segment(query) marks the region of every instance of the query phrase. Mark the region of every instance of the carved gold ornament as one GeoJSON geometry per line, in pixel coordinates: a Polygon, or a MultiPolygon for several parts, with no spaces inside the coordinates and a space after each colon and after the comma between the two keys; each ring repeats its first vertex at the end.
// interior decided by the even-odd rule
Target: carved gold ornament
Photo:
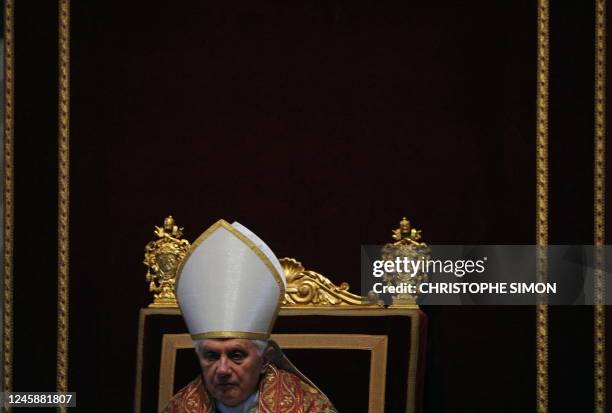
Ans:
{"type": "Polygon", "coordinates": [[[377,303],[349,292],[349,284],[344,282],[337,286],[324,276],[313,271],[306,270],[300,262],[292,258],[281,258],[280,262],[283,268],[286,279],[286,290],[285,297],[283,301],[283,306],[294,306],[298,305],[313,306],[338,306],[375,305],[377,303]]]}
{"type": "MultiPolygon", "coordinates": [[[[178,307],[175,294],[175,288],[176,272],[190,247],[190,243],[186,240],[181,238],[183,234],[183,229],[176,226],[173,218],[170,216],[165,219],[163,227],[156,227],[154,232],[158,239],[150,242],[146,245],[144,263],[148,268],[146,279],[149,284],[149,290],[154,293],[154,300],[148,307],[178,307]]],[[[280,258],[286,280],[286,290],[282,305],[287,307],[304,306],[380,306],[375,296],[363,297],[349,292],[349,284],[344,282],[337,286],[326,277],[314,271],[305,270],[304,266],[294,258],[280,258]]]]}
{"type": "Polygon", "coordinates": [[[172,216],[168,216],[164,221],[163,227],[155,227],[154,233],[158,239],[147,244],[145,248],[144,264],[149,268],[146,275],[146,281],[149,282],[149,290],[154,293],[154,300],[148,307],[178,307],[175,295],[175,285],[176,273],[179,265],[190,247],[190,243],[186,240],[181,238],[183,234],[183,229],[177,226],[172,216]]]}
{"type": "MultiPolygon", "coordinates": [[[[410,221],[404,217],[400,222],[399,227],[392,231],[392,236],[395,242],[386,244],[383,248],[382,253],[382,260],[386,260],[395,261],[398,257],[402,260],[406,258],[411,261],[427,261],[431,256],[430,248],[424,243],[419,241],[421,238],[421,231],[411,227],[410,221]]],[[[383,280],[388,286],[398,286],[404,283],[415,286],[414,291],[419,291],[418,286],[428,279],[427,273],[422,270],[417,273],[391,272],[384,273],[383,280]]],[[[418,293],[413,294],[405,293],[392,296],[392,306],[415,306],[418,297],[418,293]]]]}

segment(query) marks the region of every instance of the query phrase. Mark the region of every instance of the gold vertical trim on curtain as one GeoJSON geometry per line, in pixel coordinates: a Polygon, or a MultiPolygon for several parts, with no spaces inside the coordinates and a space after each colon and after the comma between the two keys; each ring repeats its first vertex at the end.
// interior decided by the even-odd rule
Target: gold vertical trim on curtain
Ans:
{"type": "Polygon", "coordinates": [[[603,248],[605,244],[605,143],[606,139],[605,118],[605,85],[606,31],[606,0],[596,0],[596,17],[595,72],[595,131],[594,154],[594,234],[595,256],[595,295],[594,318],[594,356],[595,370],[594,374],[595,394],[595,413],[606,413],[605,390],[605,257],[603,248]]]}
{"type": "MultiPolygon", "coordinates": [[[[69,86],[70,74],[69,68],[70,60],[70,0],[59,0],[59,67],[58,136],[58,269],[58,314],[57,345],[57,392],[68,392],[68,343],[69,321],[69,288],[68,284],[69,278],[69,130],[70,90],[69,86]]],[[[59,407],[57,411],[66,412],[66,407],[59,407]]]]}
{"type": "MultiPolygon", "coordinates": [[[[545,282],[547,262],[545,248],[548,243],[548,108],[549,42],[549,5],[548,0],[538,0],[538,29],[537,54],[538,58],[537,69],[537,122],[536,126],[537,140],[536,171],[536,244],[541,248],[538,248],[537,272],[539,282],[545,282]]],[[[541,297],[536,307],[536,409],[538,413],[546,413],[548,409],[548,307],[541,297]]]]}
{"type": "MultiPolygon", "coordinates": [[[[4,76],[5,80],[4,101],[4,207],[4,243],[3,330],[3,391],[8,392],[12,390],[13,348],[13,223],[13,211],[14,189],[13,176],[14,100],[14,41],[13,0],[5,0],[4,11],[4,76]]],[[[9,407],[4,411],[10,411],[9,407]]]]}

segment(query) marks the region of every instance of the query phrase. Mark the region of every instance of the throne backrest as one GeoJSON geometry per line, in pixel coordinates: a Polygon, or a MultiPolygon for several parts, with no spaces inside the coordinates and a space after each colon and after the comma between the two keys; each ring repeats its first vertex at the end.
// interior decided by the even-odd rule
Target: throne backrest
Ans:
{"type": "MultiPolygon", "coordinates": [[[[282,263],[288,283],[285,299],[272,335],[293,363],[327,395],[340,412],[419,412],[423,371],[426,318],[416,305],[388,308],[349,292],[346,283],[337,286],[326,277],[313,271],[306,271],[297,260],[283,258],[282,263]]],[[[143,308],[140,313],[138,339],[135,398],[135,412],[160,411],[175,393],[199,374],[199,364],[193,350],[191,340],[178,308],[143,308]]]]}

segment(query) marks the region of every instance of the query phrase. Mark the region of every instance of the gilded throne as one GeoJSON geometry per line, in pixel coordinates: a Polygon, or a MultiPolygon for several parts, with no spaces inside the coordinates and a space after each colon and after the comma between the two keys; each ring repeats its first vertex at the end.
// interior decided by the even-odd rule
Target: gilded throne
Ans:
{"type": "MultiPolygon", "coordinates": [[[[311,378],[333,401],[340,412],[402,412],[411,413],[420,411],[426,325],[426,317],[414,302],[401,302],[387,308],[374,299],[353,294],[346,283],[336,285],[328,278],[314,271],[308,270],[295,258],[282,258],[281,262],[287,283],[286,293],[272,337],[307,377],[311,378]]],[[[148,268],[146,278],[154,295],[153,303],[140,310],[138,338],[134,412],[156,412],[163,408],[172,395],[199,374],[199,366],[193,352],[193,345],[182,318],[173,293],[174,284],[173,273],[189,247],[189,242],[182,238],[182,228],[177,227],[172,217],[167,217],[163,226],[155,229],[156,240],[150,242],[145,249],[145,263],[148,268]]],[[[394,233],[395,243],[402,242],[402,229],[406,229],[406,219],[394,233]]]]}

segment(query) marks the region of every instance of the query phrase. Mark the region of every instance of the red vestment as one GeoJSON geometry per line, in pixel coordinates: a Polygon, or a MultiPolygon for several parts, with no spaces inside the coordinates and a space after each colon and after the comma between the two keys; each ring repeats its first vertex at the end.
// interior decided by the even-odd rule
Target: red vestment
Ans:
{"type": "MultiPolygon", "coordinates": [[[[318,390],[302,380],[294,374],[270,365],[260,380],[258,406],[256,413],[337,413],[328,398],[318,390]]],[[[215,413],[214,401],[206,391],[202,378],[198,377],[181,390],[173,397],[165,408],[164,413],[215,413]]]]}

